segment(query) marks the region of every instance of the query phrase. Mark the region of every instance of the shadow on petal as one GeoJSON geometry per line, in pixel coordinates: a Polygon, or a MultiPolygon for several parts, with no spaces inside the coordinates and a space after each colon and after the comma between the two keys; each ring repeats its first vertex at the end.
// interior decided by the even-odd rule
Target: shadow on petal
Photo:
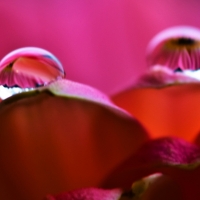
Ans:
{"type": "MultiPolygon", "coordinates": [[[[153,182],[148,185],[148,187],[143,193],[141,197],[142,200],[170,200],[184,200],[183,195],[181,192],[181,190],[177,183],[170,177],[165,175],[161,175],[155,179],[153,182]]],[[[134,188],[134,184],[136,183],[133,183],[132,191],[134,188]]],[[[152,176],[151,174],[150,177],[152,176]]]]}
{"type": "Polygon", "coordinates": [[[110,188],[113,184],[117,187],[122,187],[127,190],[132,184],[134,182],[142,178],[151,174],[157,173],[161,173],[166,175],[180,187],[180,191],[184,198],[184,200],[196,199],[200,198],[199,184],[200,170],[200,149],[195,145],[186,142],[180,139],[174,138],[164,138],[160,139],[154,140],[144,145],[139,149],[137,153],[133,154],[130,158],[115,170],[105,181],[103,186],[106,188],[110,188]]]}

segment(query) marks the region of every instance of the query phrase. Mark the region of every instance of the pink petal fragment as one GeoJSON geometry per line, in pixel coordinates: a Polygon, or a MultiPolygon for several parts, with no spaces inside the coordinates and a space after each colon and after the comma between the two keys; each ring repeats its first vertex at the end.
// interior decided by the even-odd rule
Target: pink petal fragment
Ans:
{"type": "Polygon", "coordinates": [[[57,195],[49,195],[43,200],[118,200],[120,197],[122,193],[123,192],[119,189],[106,190],[102,189],[94,188],[87,188],[85,189],[81,189],[72,191],[57,195]]]}
{"type": "Polygon", "coordinates": [[[139,78],[135,84],[134,88],[145,87],[152,87],[156,88],[169,86],[170,85],[181,84],[192,83],[196,83],[200,82],[200,80],[194,76],[191,75],[194,73],[187,74],[186,70],[185,73],[180,72],[176,72],[176,73],[172,70],[165,66],[157,65],[155,65],[140,77],[139,78]]]}

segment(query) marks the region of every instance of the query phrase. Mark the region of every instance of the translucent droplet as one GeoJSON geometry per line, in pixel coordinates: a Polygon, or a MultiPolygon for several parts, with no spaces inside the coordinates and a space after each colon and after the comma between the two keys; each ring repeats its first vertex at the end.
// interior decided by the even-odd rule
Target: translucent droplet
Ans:
{"type": "Polygon", "coordinates": [[[163,65],[175,71],[180,70],[187,70],[185,69],[195,70],[200,69],[200,30],[196,28],[187,26],[179,26],[177,27],[173,27],[165,30],[160,33],[153,38],[150,42],[147,49],[147,63],[149,67],[156,65],[163,65]]]}
{"type": "Polygon", "coordinates": [[[61,79],[65,77],[65,72],[62,65],[59,61],[54,55],[47,51],[43,49],[35,47],[26,47],[15,50],[8,54],[1,60],[0,65],[0,98],[4,99],[13,94],[18,93],[21,91],[26,91],[37,87],[46,85],[56,80],[61,79]],[[2,91],[4,91],[4,95],[2,95],[2,91]]]}

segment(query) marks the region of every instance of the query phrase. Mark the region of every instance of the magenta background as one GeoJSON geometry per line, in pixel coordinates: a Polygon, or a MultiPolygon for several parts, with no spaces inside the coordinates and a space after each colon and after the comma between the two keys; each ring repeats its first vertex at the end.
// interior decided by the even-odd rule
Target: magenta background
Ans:
{"type": "Polygon", "coordinates": [[[0,2],[0,58],[16,48],[27,46],[35,46],[44,48],[50,51],[58,57],[65,67],[68,79],[88,84],[110,94],[131,84],[146,68],[145,59],[145,50],[148,43],[151,38],[160,31],[171,26],[180,25],[188,25],[200,27],[199,13],[200,11],[200,1],[196,0],[116,0],[18,0],[7,0],[0,2]]]}

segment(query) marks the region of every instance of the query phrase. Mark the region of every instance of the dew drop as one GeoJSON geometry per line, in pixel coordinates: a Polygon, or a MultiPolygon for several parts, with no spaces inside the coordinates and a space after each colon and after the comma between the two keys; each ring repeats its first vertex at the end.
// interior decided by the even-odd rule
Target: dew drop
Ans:
{"type": "Polygon", "coordinates": [[[176,26],[167,29],[157,34],[150,42],[147,48],[147,66],[152,67],[155,65],[162,65],[176,71],[177,68],[180,68],[182,70],[200,70],[200,29],[194,27],[186,26],[176,26]]]}
{"type": "Polygon", "coordinates": [[[35,88],[46,85],[56,80],[61,79],[65,77],[65,72],[62,65],[58,59],[51,53],[43,49],[35,47],[25,47],[13,51],[8,54],[1,60],[0,65],[0,99],[4,99],[17,93],[34,89],[35,88]]]}

